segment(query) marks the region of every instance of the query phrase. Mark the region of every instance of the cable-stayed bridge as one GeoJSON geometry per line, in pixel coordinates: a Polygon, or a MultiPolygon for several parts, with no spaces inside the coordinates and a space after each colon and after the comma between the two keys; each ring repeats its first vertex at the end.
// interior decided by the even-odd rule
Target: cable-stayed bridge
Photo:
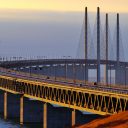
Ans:
{"type": "Polygon", "coordinates": [[[106,14],[105,29],[103,32],[101,28],[100,14],[100,10],[98,6],[97,11],[97,16],[96,23],[94,26],[94,32],[91,36],[88,17],[87,8],[85,8],[85,18],[81,33],[80,39],[77,56],[75,59],[40,59],[24,60],[2,61],[0,63],[0,90],[4,91],[4,118],[7,119],[7,94],[10,93],[20,96],[20,124],[23,124],[24,120],[24,97],[31,98],[43,102],[43,122],[44,128],[48,127],[47,126],[47,104],[53,104],[72,109],[72,116],[71,120],[72,122],[72,126],[75,125],[75,111],[77,110],[89,112],[102,115],[113,114],[122,111],[128,110],[128,72],[128,62],[124,62],[123,47],[121,42],[121,38],[119,22],[119,14],[117,14],[115,38],[113,42],[110,39],[110,30],[109,25],[108,14],[106,14]],[[94,80],[90,79],[90,75],[95,76],[94,80]],[[91,70],[93,73],[89,74],[91,70]]]}

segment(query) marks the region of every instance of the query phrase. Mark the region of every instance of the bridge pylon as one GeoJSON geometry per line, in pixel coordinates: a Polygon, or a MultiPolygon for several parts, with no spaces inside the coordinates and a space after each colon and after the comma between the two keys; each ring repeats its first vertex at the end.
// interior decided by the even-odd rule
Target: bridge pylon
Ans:
{"type": "Polygon", "coordinates": [[[87,7],[85,7],[85,40],[84,38],[85,42],[85,82],[89,81],[88,80],[88,65],[86,60],[88,59],[88,14],[87,7]]]}
{"type": "Polygon", "coordinates": [[[106,19],[105,32],[106,32],[105,36],[106,46],[106,50],[105,48],[106,52],[106,59],[105,72],[105,83],[108,84],[108,14],[106,14],[106,19]]]}
{"type": "Polygon", "coordinates": [[[97,7],[97,83],[100,83],[100,9],[101,8],[97,7]]]}
{"type": "Polygon", "coordinates": [[[120,35],[119,24],[120,26],[119,19],[119,13],[117,13],[117,24],[116,28],[117,26],[116,35],[116,59],[117,63],[116,68],[116,73],[115,76],[116,74],[115,79],[116,84],[120,84],[121,80],[120,82],[120,61],[119,63],[120,59],[120,35]]]}

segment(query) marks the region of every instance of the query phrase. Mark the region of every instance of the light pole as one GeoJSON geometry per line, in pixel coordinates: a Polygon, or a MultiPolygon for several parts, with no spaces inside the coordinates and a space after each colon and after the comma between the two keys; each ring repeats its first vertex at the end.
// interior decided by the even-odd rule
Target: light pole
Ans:
{"type": "Polygon", "coordinates": [[[127,72],[126,63],[125,64],[125,89],[127,84],[126,75],[127,75],[126,72],[127,72]]]}
{"type": "Polygon", "coordinates": [[[65,76],[64,74],[65,80],[66,82],[67,78],[67,60],[66,62],[67,57],[65,56],[63,56],[65,65],[64,64],[64,68],[65,72],[64,70],[65,76]]]}

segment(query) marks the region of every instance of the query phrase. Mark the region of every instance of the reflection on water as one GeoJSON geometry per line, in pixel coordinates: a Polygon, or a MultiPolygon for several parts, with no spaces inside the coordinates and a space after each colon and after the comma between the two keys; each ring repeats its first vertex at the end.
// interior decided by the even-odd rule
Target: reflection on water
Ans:
{"type": "MultiPolygon", "coordinates": [[[[42,128],[43,127],[42,123],[28,123],[24,125],[26,126],[21,126],[18,121],[17,123],[16,121],[11,119],[12,120],[7,120],[5,121],[1,116],[0,118],[0,128],[42,128]]],[[[89,122],[94,119],[98,118],[98,116],[95,116],[91,114],[91,118],[93,119],[90,119],[86,118],[86,121],[89,122]]],[[[60,128],[60,126],[56,126],[52,125],[52,127],[50,125],[49,128],[59,128],[60,128]]],[[[65,128],[65,127],[63,127],[63,124],[61,128],[63,128],[65,128]]],[[[66,127],[67,128],[69,128],[69,126],[66,127]]]]}
{"type": "MultiPolygon", "coordinates": [[[[0,118],[0,128],[20,128],[22,127],[18,124],[11,121],[5,121],[4,119],[0,118]]],[[[24,126],[23,126],[22,128],[28,128],[24,126]]]]}
{"type": "Polygon", "coordinates": [[[26,124],[26,126],[22,126],[17,122],[16,122],[13,120],[9,120],[5,121],[4,119],[0,117],[0,128],[42,128],[42,125],[40,124],[35,124],[37,123],[33,124],[26,124]]]}

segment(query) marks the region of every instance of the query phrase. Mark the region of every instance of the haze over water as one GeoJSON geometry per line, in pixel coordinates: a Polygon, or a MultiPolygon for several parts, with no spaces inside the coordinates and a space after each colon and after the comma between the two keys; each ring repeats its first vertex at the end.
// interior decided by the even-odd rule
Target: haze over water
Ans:
{"type": "MultiPolygon", "coordinates": [[[[6,57],[6,56],[10,57],[15,56],[48,56],[51,58],[66,56],[71,56],[76,57],[76,54],[79,42],[80,34],[84,18],[84,13],[82,12],[59,12],[41,11],[43,12],[35,11],[13,10],[9,11],[9,16],[8,16],[6,11],[0,12],[1,16],[0,17],[0,55],[6,57]]],[[[128,23],[128,14],[122,13],[120,15],[120,24],[122,39],[123,39],[124,51],[126,53],[127,48],[128,48],[127,44],[128,38],[127,34],[128,32],[127,21],[128,23]]],[[[113,36],[115,28],[116,28],[116,13],[110,13],[109,18],[111,35],[113,36]]],[[[93,28],[96,18],[96,12],[94,13],[89,13],[89,19],[91,27],[93,28]]],[[[104,28],[105,18],[105,13],[101,14],[102,27],[104,28]]],[[[125,59],[126,57],[128,58],[126,54],[125,55],[125,59]]]]}

